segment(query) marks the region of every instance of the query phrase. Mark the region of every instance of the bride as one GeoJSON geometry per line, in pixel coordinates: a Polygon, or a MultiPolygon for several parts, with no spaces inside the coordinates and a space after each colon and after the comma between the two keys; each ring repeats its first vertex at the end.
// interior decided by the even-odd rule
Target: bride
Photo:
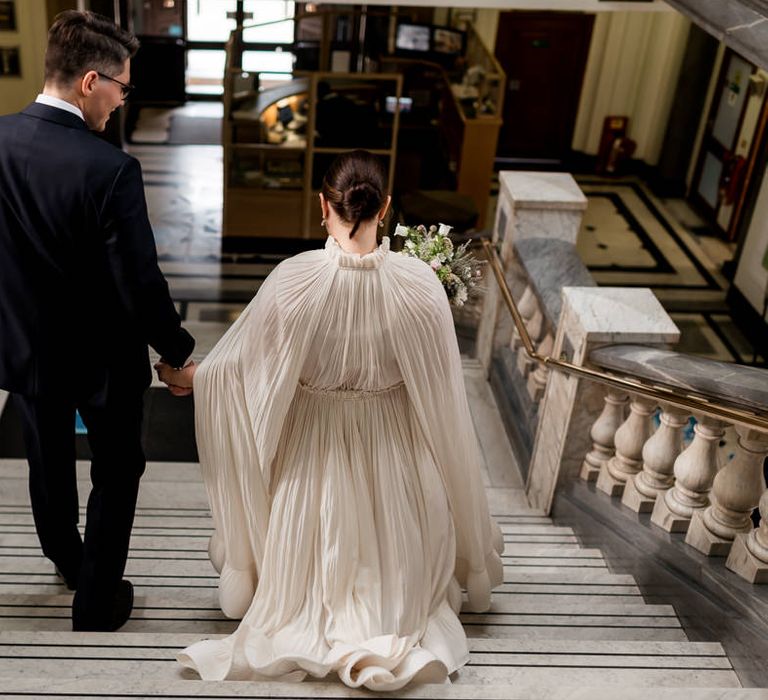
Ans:
{"type": "Polygon", "coordinates": [[[488,610],[491,588],[502,582],[501,535],[489,516],[480,470],[481,459],[467,404],[460,357],[446,293],[431,268],[420,260],[390,252],[386,236],[377,248],[375,236],[390,203],[380,160],[363,150],[339,156],[325,175],[319,202],[329,235],[324,249],[299,254],[276,266],[245,311],[201,364],[178,370],[158,364],[160,379],[177,387],[194,387],[196,432],[201,466],[216,530],[208,550],[220,576],[219,593],[222,612],[243,622],[228,638],[196,642],[178,655],[179,661],[207,680],[233,679],[294,681],[336,673],[347,686],[394,691],[409,682],[441,682],[468,661],[468,644],[458,617],[464,587],[469,611],[488,610]]]}

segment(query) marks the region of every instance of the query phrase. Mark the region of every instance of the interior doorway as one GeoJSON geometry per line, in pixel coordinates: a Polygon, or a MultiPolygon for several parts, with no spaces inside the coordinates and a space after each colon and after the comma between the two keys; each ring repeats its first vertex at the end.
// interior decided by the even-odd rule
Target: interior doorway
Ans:
{"type": "Polygon", "coordinates": [[[725,55],[706,125],[691,188],[691,200],[712,227],[728,240],[733,240],[737,235],[745,198],[749,192],[755,157],[764,134],[767,120],[766,95],[767,76],[748,61],[729,49],[725,55]]]}
{"type": "Polygon", "coordinates": [[[293,69],[294,17],[296,3],[291,0],[129,0],[130,25],[141,41],[142,48],[134,61],[135,72],[142,77],[137,83],[135,102],[158,104],[178,104],[190,99],[204,99],[219,100],[222,94],[226,43],[232,30],[240,24],[244,26],[244,45],[243,68],[249,71],[261,73],[267,81],[288,79],[293,69]]]}
{"type": "Polygon", "coordinates": [[[564,161],[569,154],[594,19],[594,15],[562,12],[528,12],[510,11],[500,13],[495,54],[507,76],[507,88],[504,100],[503,124],[499,138],[497,159],[505,164],[553,166],[564,161]]]}
{"type": "Polygon", "coordinates": [[[285,80],[290,78],[294,57],[290,50],[294,40],[294,24],[295,2],[284,0],[189,0],[187,15],[187,53],[186,88],[188,95],[220,95],[224,92],[222,80],[225,62],[224,45],[240,19],[245,28],[243,37],[246,45],[243,57],[243,68],[251,72],[259,72],[268,80],[285,80]]]}

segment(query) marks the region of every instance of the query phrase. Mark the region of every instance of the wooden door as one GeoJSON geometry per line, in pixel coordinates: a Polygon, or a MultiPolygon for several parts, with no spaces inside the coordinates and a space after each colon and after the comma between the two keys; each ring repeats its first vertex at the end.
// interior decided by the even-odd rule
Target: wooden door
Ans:
{"type": "Polygon", "coordinates": [[[500,13],[495,54],[507,76],[507,88],[504,101],[503,124],[500,134],[497,155],[501,160],[559,162],[569,154],[594,19],[594,15],[559,12],[510,12],[500,13]]]}

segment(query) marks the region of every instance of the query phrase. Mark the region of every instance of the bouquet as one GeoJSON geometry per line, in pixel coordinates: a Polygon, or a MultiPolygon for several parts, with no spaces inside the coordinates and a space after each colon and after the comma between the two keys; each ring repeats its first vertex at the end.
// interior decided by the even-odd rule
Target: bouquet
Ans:
{"type": "Polygon", "coordinates": [[[478,287],[482,273],[481,269],[482,263],[468,250],[469,240],[455,248],[450,236],[451,226],[441,224],[437,226],[433,225],[428,228],[423,225],[413,227],[397,225],[394,235],[405,238],[402,254],[418,258],[430,265],[445,288],[450,304],[455,307],[462,307],[469,297],[478,287]]]}

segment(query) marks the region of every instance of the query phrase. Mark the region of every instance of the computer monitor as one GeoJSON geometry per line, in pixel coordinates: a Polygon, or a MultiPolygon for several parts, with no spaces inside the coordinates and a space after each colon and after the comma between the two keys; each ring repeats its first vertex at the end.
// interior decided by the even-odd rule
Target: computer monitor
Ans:
{"type": "Polygon", "coordinates": [[[453,56],[460,55],[464,53],[465,40],[466,36],[462,31],[444,27],[433,27],[431,49],[436,54],[453,56]]]}
{"type": "Polygon", "coordinates": [[[402,23],[397,26],[395,45],[396,50],[401,51],[424,53],[429,53],[431,46],[431,27],[428,25],[422,25],[406,23],[402,23]]]}
{"type": "MultiPolygon", "coordinates": [[[[410,97],[399,97],[399,109],[400,113],[410,112],[413,105],[413,99],[410,97]]],[[[398,102],[398,98],[395,96],[387,96],[385,100],[385,110],[387,113],[394,114],[398,102]]]]}

